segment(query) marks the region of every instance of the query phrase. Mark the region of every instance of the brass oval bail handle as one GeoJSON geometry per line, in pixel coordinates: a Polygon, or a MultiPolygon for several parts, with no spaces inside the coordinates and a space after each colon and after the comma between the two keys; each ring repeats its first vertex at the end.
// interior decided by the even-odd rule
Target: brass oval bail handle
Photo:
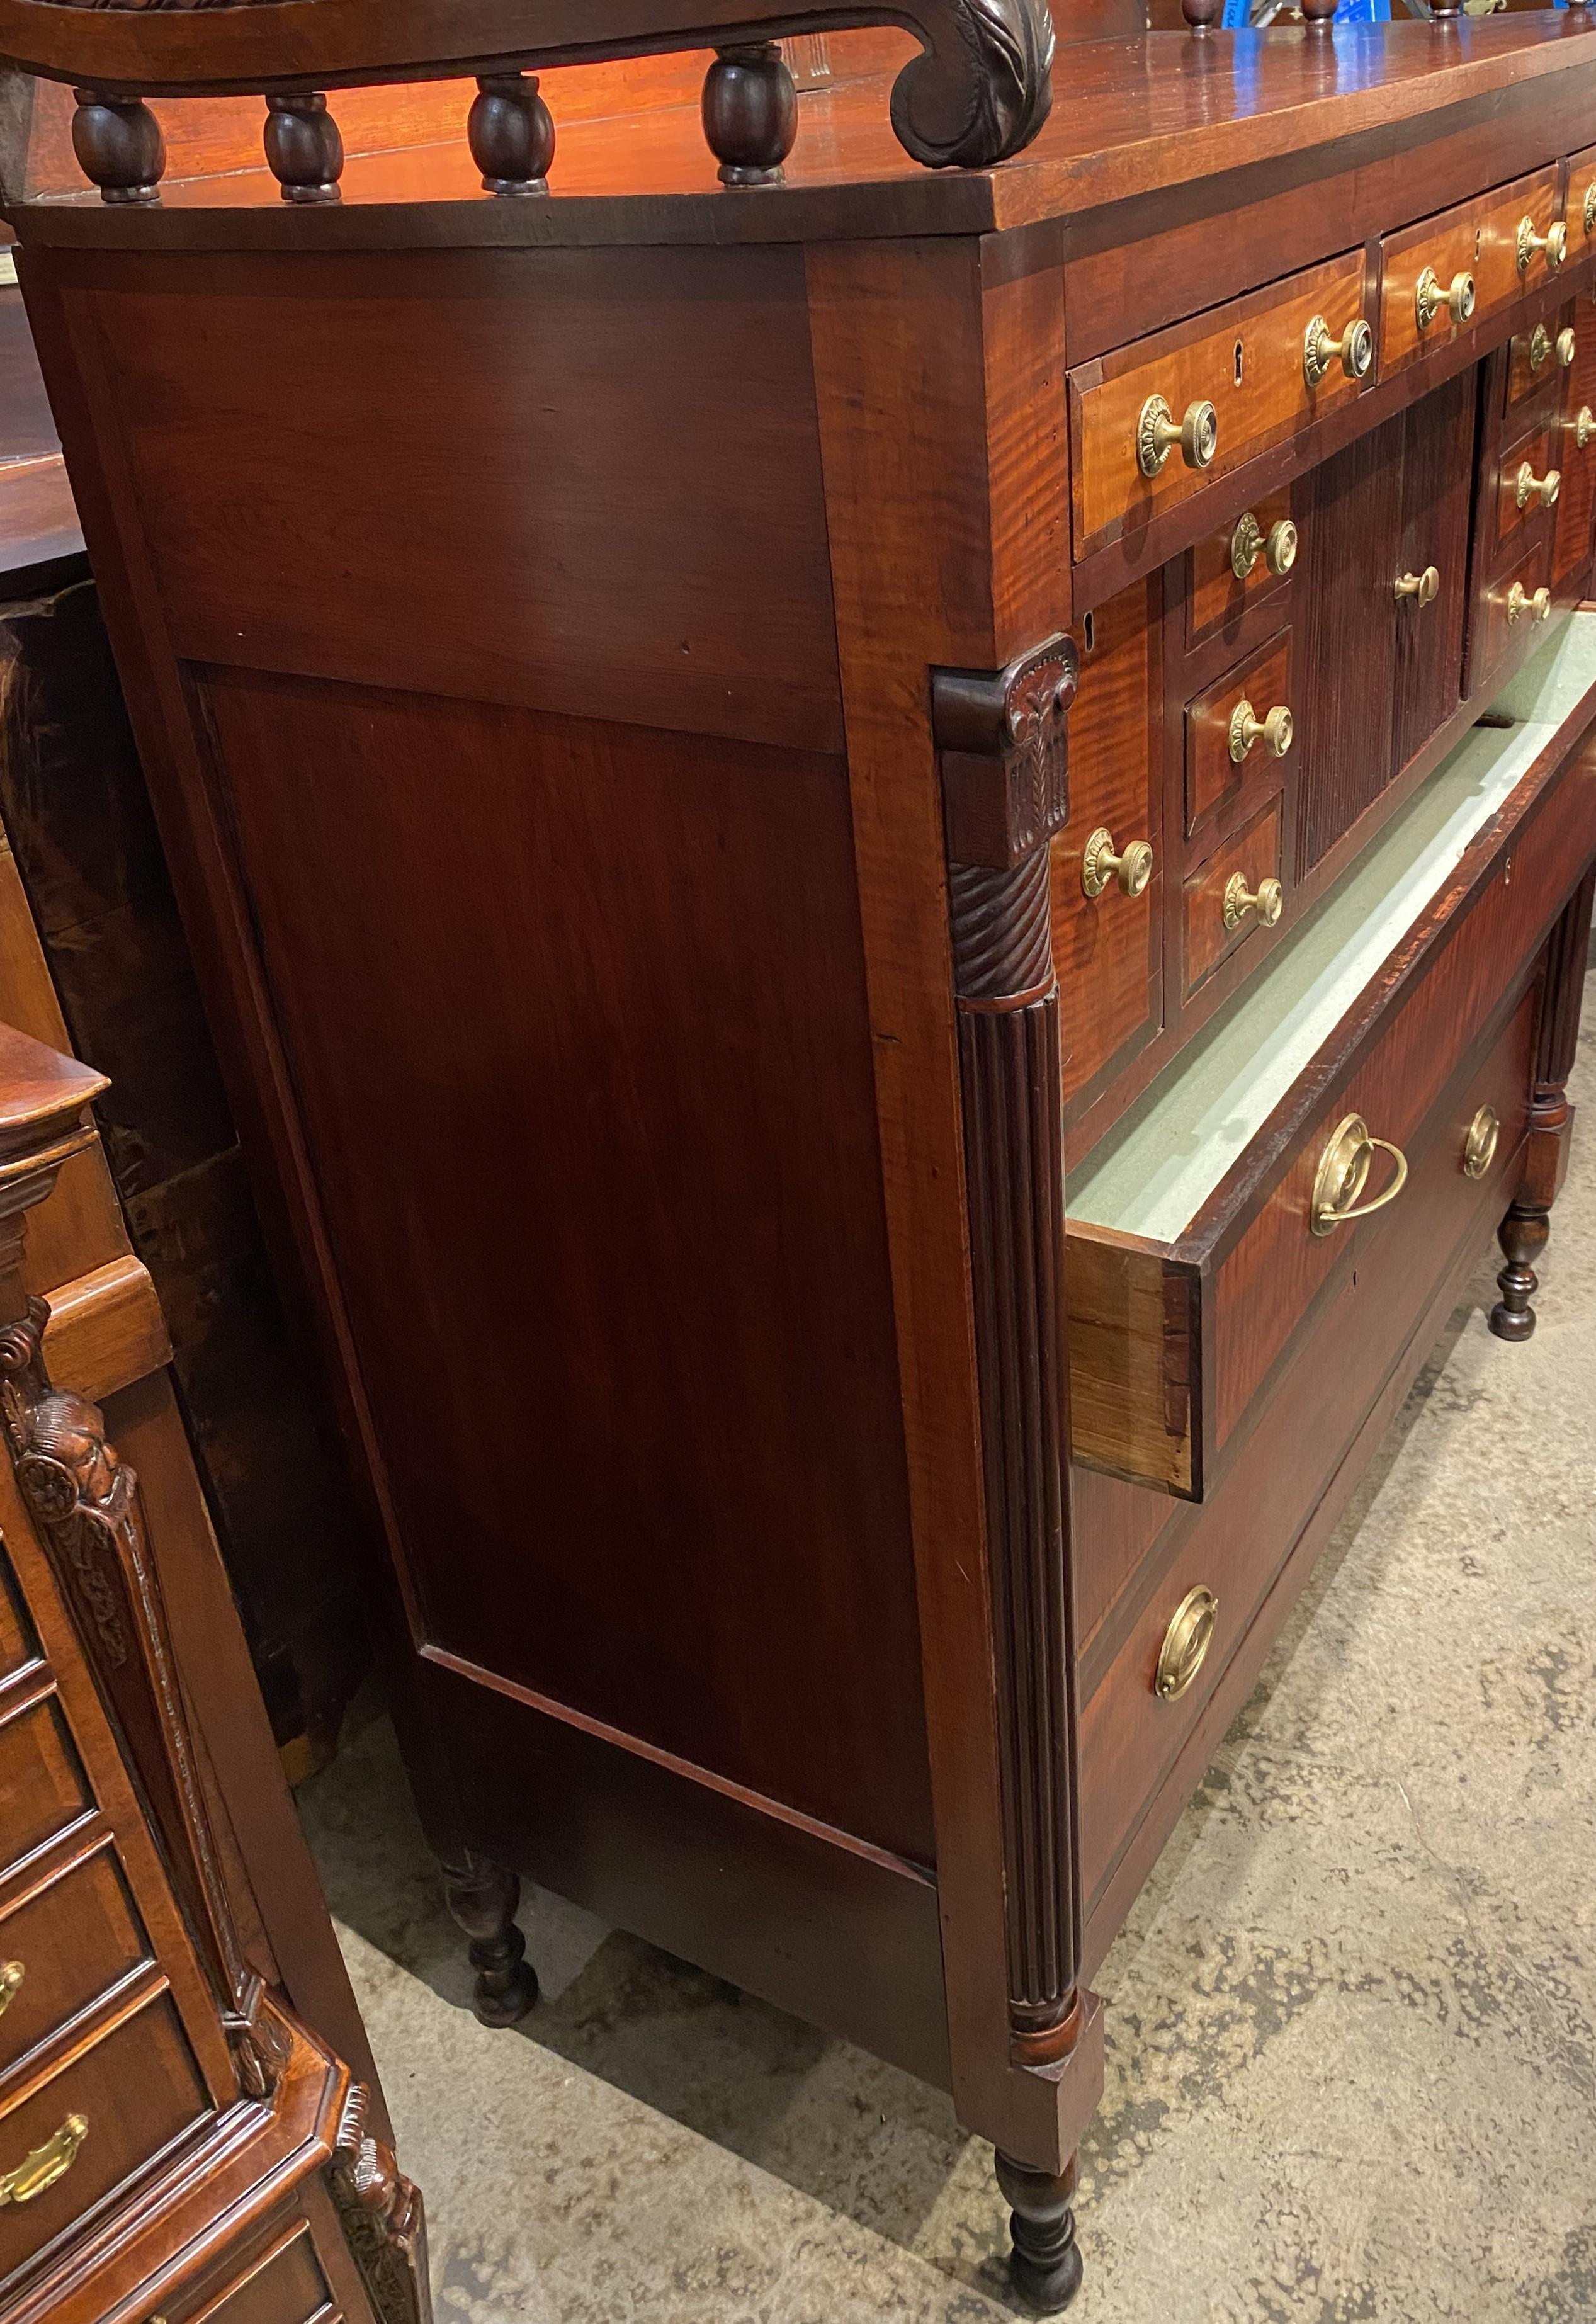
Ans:
{"type": "Polygon", "coordinates": [[[69,2114],[53,2135],[11,2171],[0,2176],[0,2206],[30,2202],[59,2181],[69,2170],[88,2135],[88,2122],[81,2114],[69,2114]]]}
{"type": "Polygon", "coordinates": [[[1213,1639],[1219,1602],[1213,1592],[1200,1585],[1188,1593],[1172,1618],[1160,1650],[1154,1682],[1155,1693],[1164,1702],[1177,1701],[1195,1681],[1213,1639]]]}
{"type": "Polygon", "coordinates": [[[1409,1167],[1405,1154],[1391,1142],[1372,1137],[1362,1117],[1354,1113],[1342,1119],[1322,1153],[1310,1206],[1310,1226],[1315,1236],[1326,1236],[1343,1224],[1372,1215],[1396,1200],[1407,1184],[1409,1167]],[[1367,1185],[1375,1152],[1385,1151],[1396,1165],[1391,1181],[1382,1193],[1366,1204],[1360,1200],[1367,1185]]]}
{"type": "Polygon", "coordinates": [[[1476,1112],[1465,1138],[1462,1162],[1463,1174],[1471,1180],[1479,1180],[1487,1174],[1496,1156],[1499,1142],[1500,1120],[1492,1105],[1484,1103],[1476,1112]]]}
{"type": "Polygon", "coordinates": [[[0,1964],[0,2015],[4,2015],[23,1982],[25,1974],[24,1965],[19,1960],[12,1960],[0,1964]]]}

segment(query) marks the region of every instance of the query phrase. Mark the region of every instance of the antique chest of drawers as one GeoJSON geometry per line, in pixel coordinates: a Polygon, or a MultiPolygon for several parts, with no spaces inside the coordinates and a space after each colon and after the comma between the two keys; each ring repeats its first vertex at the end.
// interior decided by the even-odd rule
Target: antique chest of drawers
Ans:
{"type": "Polygon", "coordinates": [[[1585,607],[1596,498],[1596,58],[1583,14],[1091,41],[1058,50],[1069,97],[1044,125],[1051,30],[1039,0],[780,10],[454,6],[85,11],[0,0],[0,47],[78,92],[66,159],[67,97],[41,85],[7,164],[22,279],[142,748],[232,1085],[334,1386],[369,1517],[369,1583],[410,1766],[494,2023],[536,1998],[514,1914],[521,1872],[940,2083],[999,2152],[1022,2291],[1057,2307],[1078,2282],[1071,2159],[1101,2088],[1103,2023],[1090,1978],[1493,1228],[1506,1255],[1495,1329],[1522,1339],[1562,1167],[1596,862],[1596,611],[1585,607]]]}

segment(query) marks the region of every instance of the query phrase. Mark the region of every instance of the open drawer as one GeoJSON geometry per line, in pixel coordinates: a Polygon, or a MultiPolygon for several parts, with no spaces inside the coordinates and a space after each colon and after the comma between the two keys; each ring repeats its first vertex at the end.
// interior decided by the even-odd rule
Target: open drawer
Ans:
{"type": "Polygon", "coordinates": [[[1596,739],[1581,748],[1596,713],[1596,613],[1569,618],[1518,677],[1491,714],[1511,723],[1472,729],[1343,880],[1072,1176],[1068,1191],[1067,1286],[1073,1445],[1075,1459],[1185,1499],[1206,1499],[1241,1421],[1372,1231],[1363,1221],[1401,1204],[1404,1181],[1450,1123],[1442,1099],[1492,1010],[1511,1005],[1531,978],[1543,938],[1596,848],[1596,739]]]}

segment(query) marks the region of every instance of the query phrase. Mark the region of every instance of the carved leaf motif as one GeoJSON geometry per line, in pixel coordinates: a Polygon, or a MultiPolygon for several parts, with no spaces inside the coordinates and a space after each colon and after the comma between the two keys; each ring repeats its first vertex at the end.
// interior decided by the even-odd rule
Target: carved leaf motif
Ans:
{"type": "Polygon", "coordinates": [[[894,88],[891,107],[894,128],[907,151],[927,167],[989,167],[1023,150],[1037,136],[1051,109],[1056,36],[1048,0],[924,0],[915,14],[934,40],[932,51],[907,65],[894,88]]]}

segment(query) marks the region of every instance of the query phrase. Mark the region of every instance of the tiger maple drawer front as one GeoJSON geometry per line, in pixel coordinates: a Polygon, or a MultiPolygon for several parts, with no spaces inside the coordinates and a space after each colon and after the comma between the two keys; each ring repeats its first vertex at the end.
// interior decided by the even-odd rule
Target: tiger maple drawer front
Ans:
{"type": "Polygon", "coordinates": [[[91,1809],[93,1803],[88,1782],[57,1699],[51,1693],[26,1705],[0,1723],[0,1798],[5,1809],[0,1823],[0,1869],[20,1862],[91,1809]]]}
{"type": "Polygon", "coordinates": [[[1297,560],[1299,542],[1291,488],[1284,487],[1259,498],[1238,518],[1203,536],[1187,553],[1187,644],[1192,647],[1239,620],[1242,613],[1271,595],[1284,596],[1297,560]]]}
{"type": "Polygon", "coordinates": [[[1088,1912],[1235,1653],[1242,1650],[1252,1618],[1460,1249],[1473,1234],[1483,1244],[1508,1199],[1525,1131],[1537,996],[1531,990],[1481,1064],[1432,1114],[1403,1199],[1372,1235],[1363,1264],[1315,1320],[1223,1482],[1197,1519],[1093,1692],[1082,1721],[1082,1856],[1088,1912]]]}
{"type": "Polygon", "coordinates": [[[1278,797],[1222,844],[1186,881],[1183,893],[1184,991],[1188,997],[1223,960],[1264,930],[1278,925],[1284,908],[1281,833],[1282,806],[1278,797]]]}
{"type": "Polygon", "coordinates": [[[1537,388],[1553,388],[1559,374],[1573,363],[1576,343],[1573,304],[1570,301],[1554,316],[1537,320],[1531,327],[1515,334],[1509,343],[1506,394],[1509,410],[1520,403],[1537,388]]]}
{"type": "Polygon", "coordinates": [[[1492,1014],[1530,973],[1545,929],[1596,846],[1596,779],[1571,742],[1560,764],[1558,734],[1596,698],[1596,613],[1571,615],[1516,683],[1502,725],[1475,727],[1404,806],[1321,906],[1285,938],[1170,1071],[1079,1164],[1070,1177],[1066,1259],[1073,1447],[1077,1461],[1191,1500],[1207,1499],[1242,1425],[1290,1354],[1336,1273],[1354,1261],[1385,1214],[1413,1220],[1405,1177],[1492,1014]],[[1381,973],[1391,948],[1423,927],[1421,965],[1392,988],[1381,973]],[[1461,857],[1474,843],[1476,889],[1453,890],[1461,857]],[[1325,1041],[1349,1039],[1356,1028],[1356,1047],[1328,1055],[1325,1041]]]}
{"type": "Polygon", "coordinates": [[[1534,530],[1543,537],[1548,529],[1546,518],[1560,498],[1563,484],[1561,429],[1555,413],[1546,412],[1533,431],[1517,438],[1507,447],[1498,466],[1495,509],[1497,540],[1507,549],[1510,543],[1515,550],[1534,530]]]}
{"type": "Polygon", "coordinates": [[[1380,376],[1384,377],[1444,344],[1468,325],[1507,309],[1527,292],[1540,290],[1556,277],[1557,171],[1554,165],[1433,217],[1381,241],[1380,376]]]}
{"type": "Polygon", "coordinates": [[[104,2200],[134,2177],[209,2111],[202,2083],[171,1999],[163,1995],[125,2019],[21,2103],[0,2115],[0,2193],[10,2192],[0,2208],[0,2279],[8,2279],[48,2245],[77,2227],[104,2200]]]}
{"type": "Polygon", "coordinates": [[[112,1849],[107,1843],[23,1896],[0,1916],[0,2074],[5,2072],[152,1957],[149,1947],[112,1849]]]}
{"type": "Polygon", "coordinates": [[[1220,808],[1247,790],[1263,796],[1282,787],[1285,765],[1295,743],[1290,633],[1284,631],[1195,700],[1187,706],[1185,728],[1185,815],[1188,837],[1197,837],[1220,808]]]}
{"type": "Polygon", "coordinates": [[[1149,515],[1175,506],[1195,491],[1360,392],[1371,366],[1372,344],[1364,315],[1363,254],[1354,251],[1070,374],[1076,558],[1149,515]]]}
{"type": "Polygon", "coordinates": [[[1508,543],[1508,560],[1477,592],[1471,610],[1466,685],[1471,697],[1500,684],[1534,650],[1552,611],[1550,579],[1551,541],[1544,527],[1532,527],[1527,540],[1508,543]]]}

